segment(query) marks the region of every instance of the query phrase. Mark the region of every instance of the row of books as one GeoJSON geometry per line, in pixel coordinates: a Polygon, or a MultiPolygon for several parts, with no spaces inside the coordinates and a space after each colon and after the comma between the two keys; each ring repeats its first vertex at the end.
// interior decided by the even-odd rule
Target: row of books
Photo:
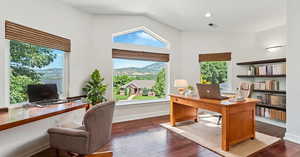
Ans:
{"type": "Polygon", "coordinates": [[[267,81],[255,82],[254,85],[254,89],[257,90],[279,90],[279,81],[273,80],[265,80],[267,81]]]}
{"type": "Polygon", "coordinates": [[[259,116],[267,118],[273,120],[281,121],[285,122],[286,120],[286,112],[272,109],[261,107],[256,107],[256,115],[259,116]]]}
{"type": "Polygon", "coordinates": [[[248,75],[281,75],[286,74],[286,63],[281,63],[279,64],[272,64],[256,66],[250,66],[248,71],[248,75]]]}
{"type": "Polygon", "coordinates": [[[286,97],[285,95],[275,94],[263,94],[258,96],[257,95],[257,99],[259,99],[260,100],[262,104],[266,104],[274,106],[285,106],[286,104],[286,97]]]}

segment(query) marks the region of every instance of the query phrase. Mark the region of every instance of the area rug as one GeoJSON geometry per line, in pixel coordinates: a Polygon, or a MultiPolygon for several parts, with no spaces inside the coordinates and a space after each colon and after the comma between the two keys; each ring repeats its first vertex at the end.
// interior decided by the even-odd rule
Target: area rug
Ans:
{"type": "Polygon", "coordinates": [[[280,138],[274,137],[257,132],[256,133],[256,138],[253,140],[248,140],[235,145],[231,146],[228,152],[221,150],[221,129],[220,125],[216,125],[217,119],[211,116],[202,116],[200,121],[196,123],[192,122],[187,122],[179,123],[173,128],[168,122],[160,125],[164,127],[189,139],[199,144],[200,145],[226,157],[246,157],[281,140],[280,138]]]}

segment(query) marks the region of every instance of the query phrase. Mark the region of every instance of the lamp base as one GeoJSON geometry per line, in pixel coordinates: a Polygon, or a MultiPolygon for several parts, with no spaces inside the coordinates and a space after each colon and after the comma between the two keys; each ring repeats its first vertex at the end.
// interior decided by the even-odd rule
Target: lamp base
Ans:
{"type": "Polygon", "coordinates": [[[185,91],[185,88],[178,88],[178,91],[179,95],[184,95],[185,91]]]}

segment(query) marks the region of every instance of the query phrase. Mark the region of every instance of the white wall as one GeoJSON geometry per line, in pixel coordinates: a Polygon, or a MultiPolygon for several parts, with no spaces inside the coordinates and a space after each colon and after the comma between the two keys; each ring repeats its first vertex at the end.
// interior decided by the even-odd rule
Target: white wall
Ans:
{"type": "Polygon", "coordinates": [[[222,32],[182,32],[181,39],[181,64],[182,62],[181,71],[181,76],[186,79],[187,79],[190,84],[194,84],[199,82],[200,76],[200,68],[198,60],[198,54],[213,53],[228,52],[232,52],[232,56],[231,73],[229,77],[232,81],[232,87],[233,89],[237,88],[241,80],[241,79],[236,78],[236,75],[241,74],[246,74],[248,70],[244,68],[246,67],[237,66],[236,63],[246,61],[259,60],[285,57],[285,50],[283,49],[277,52],[271,53],[265,50],[265,48],[274,44],[281,43],[286,43],[286,26],[280,26],[272,29],[254,33],[244,33],[222,32]]]}
{"type": "MultiPolygon", "coordinates": [[[[76,95],[80,94],[81,86],[88,76],[88,74],[94,69],[93,62],[88,61],[93,57],[89,44],[91,32],[87,29],[91,24],[92,16],[79,12],[69,7],[62,5],[62,4],[52,0],[28,0],[24,1],[14,0],[1,1],[0,10],[0,21],[1,25],[0,34],[0,91],[0,105],[8,105],[4,100],[4,93],[3,89],[5,85],[5,81],[4,78],[8,76],[8,71],[5,71],[4,67],[8,60],[4,60],[5,55],[9,56],[5,50],[7,47],[7,43],[4,39],[4,20],[8,20],[27,26],[42,30],[50,33],[68,38],[72,40],[72,51],[70,55],[70,95],[76,95]]],[[[65,114],[55,117],[46,119],[0,132],[0,143],[1,147],[0,152],[0,157],[10,157],[27,156],[34,152],[47,146],[48,142],[46,135],[46,130],[50,127],[56,126],[67,117],[71,114],[65,114]]],[[[81,119],[83,111],[76,112],[76,116],[81,119]]]]}
{"type": "MultiPolygon", "coordinates": [[[[179,78],[183,78],[188,80],[191,85],[198,82],[200,73],[199,69],[198,56],[199,53],[206,53],[223,52],[228,51],[233,52],[233,57],[232,76],[234,84],[239,81],[235,77],[236,73],[241,69],[235,66],[235,62],[257,59],[274,58],[285,55],[284,51],[270,54],[265,51],[265,43],[269,44],[268,41],[275,38],[279,41],[284,40],[285,27],[254,33],[198,32],[180,32],[170,27],[147,18],[140,16],[93,16],[85,14],[62,4],[54,0],[29,0],[25,1],[13,0],[5,0],[0,7],[0,52],[5,52],[6,47],[4,37],[4,20],[8,20],[45,31],[54,34],[68,38],[72,40],[72,51],[70,55],[70,96],[75,96],[81,94],[81,88],[88,76],[95,68],[99,68],[102,72],[109,87],[106,95],[111,99],[112,93],[112,66],[111,49],[117,45],[112,44],[112,34],[137,27],[144,26],[168,40],[171,46],[169,50],[160,50],[164,53],[170,53],[171,59],[169,67],[170,71],[170,87],[172,88],[174,79],[179,78]],[[277,32],[275,37],[270,37],[277,32]]],[[[25,156],[44,147],[48,145],[45,137],[47,128],[56,126],[61,119],[66,119],[73,115],[65,114],[1,132],[0,133],[0,157],[11,156],[16,157],[21,156],[25,156]]],[[[117,106],[115,114],[114,121],[120,121],[166,114],[168,111],[168,105],[166,101],[163,103],[141,104],[130,106],[117,106]]],[[[5,81],[3,76],[7,75],[4,66],[5,60],[4,53],[0,53],[0,89],[5,86],[5,81]]],[[[129,49],[143,50],[146,47],[132,46],[125,46],[129,49]]],[[[0,90],[0,104],[5,104],[3,97],[5,93],[0,90]]],[[[292,127],[296,123],[294,122],[288,130],[292,133],[299,130],[292,127]]],[[[83,111],[76,112],[76,118],[80,121],[83,111]]],[[[287,120],[291,119],[289,115],[287,120]]]]}
{"type": "MultiPolygon", "coordinates": [[[[123,31],[140,26],[144,26],[163,37],[171,43],[171,50],[163,50],[163,53],[171,53],[170,72],[169,79],[173,81],[177,74],[175,69],[179,69],[179,62],[177,54],[179,54],[179,32],[172,28],[144,17],[138,16],[92,16],[78,11],[54,0],[29,0],[25,1],[11,0],[6,0],[0,4],[0,53],[0,89],[3,89],[7,84],[8,80],[4,80],[8,73],[5,63],[9,60],[4,56],[9,54],[4,50],[8,48],[7,42],[4,38],[4,21],[7,20],[31,27],[71,39],[72,43],[72,51],[70,54],[70,83],[69,96],[75,96],[81,94],[81,89],[84,83],[95,68],[99,68],[102,72],[105,78],[105,82],[109,85],[107,96],[111,99],[112,91],[112,65],[111,50],[113,46],[112,41],[112,33],[123,31]]],[[[0,132],[0,156],[9,157],[28,156],[35,152],[48,146],[48,141],[46,137],[46,130],[51,127],[58,126],[60,121],[72,119],[74,116],[78,123],[82,118],[84,111],[80,111],[66,114],[43,120],[15,128],[0,132]]],[[[117,106],[114,118],[115,122],[168,114],[168,102],[157,103],[117,106]]],[[[5,94],[4,90],[0,90],[0,106],[8,104],[3,99],[5,94]]],[[[141,49],[141,47],[134,47],[134,49],[141,49]]]]}
{"type": "Polygon", "coordinates": [[[299,96],[300,90],[299,86],[300,74],[299,64],[300,52],[299,54],[300,48],[300,43],[299,45],[300,37],[300,11],[298,7],[300,4],[300,0],[287,0],[288,20],[288,42],[287,64],[288,68],[287,83],[287,92],[288,90],[287,97],[287,131],[285,137],[285,139],[295,142],[300,143],[300,132],[299,113],[300,109],[299,102],[299,96]]]}

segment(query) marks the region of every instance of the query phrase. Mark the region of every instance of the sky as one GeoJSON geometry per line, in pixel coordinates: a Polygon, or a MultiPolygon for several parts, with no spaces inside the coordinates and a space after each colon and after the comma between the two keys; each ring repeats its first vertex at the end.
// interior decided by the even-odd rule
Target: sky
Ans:
{"type": "MultiPolygon", "coordinates": [[[[138,45],[155,47],[162,48],[166,47],[166,43],[164,43],[157,39],[153,37],[141,29],[140,31],[133,32],[126,34],[120,35],[113,38],[113,42],[118,43],[122,43],[133,44],[138,45]]],[[[144,67],[151,64],[155,63],[156,62],[148,61],[133,60],[123,59],[113,59],[113,68],[115,69],[131,67],[144,67]]],[[[43,68],[43,69],[54,68],[60,68],[64,67],[64,52],[59,50],[53,50],[53,53],[57,54],[57,56],[55,60],[49,65],[43,68]]]]}
{"type": "Polygon", "coordinates": [[[60,68],[63,68],[64,66],[64,53],[66,52],[58,50],[53,50],[53,53],[57,55],[56,59],[51,63],[47,66],[42,69],[60,68]]]}
{"type": "Polygon", "coordinates": [[[155,63],[157,62],[147,61],[136,60],[120,59],[113,59],[113,69],[125,68],[130,67],[137,67],[139,68],[144,67],[151,64],[155,63]]]}
{"type": "Polygon", "coordinates": [[[113,42],[118,43],[126,43],[138,45],[147,46],[162,48],[164,48],[166,47],[166,43],[162,42],[159,40],[153,37],[144,31],[142,30],[138,31],[137,31],[126,34],[121,35],[113,37],[113,42]]]}

